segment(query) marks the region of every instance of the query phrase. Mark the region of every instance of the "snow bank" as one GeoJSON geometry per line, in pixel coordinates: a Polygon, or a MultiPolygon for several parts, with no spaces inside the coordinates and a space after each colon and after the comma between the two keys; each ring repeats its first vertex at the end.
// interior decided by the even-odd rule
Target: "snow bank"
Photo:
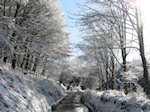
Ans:
{"type": "Polygon", "coordinates": [[[99,92],[95,91],[86,91],[82,92],[82,100],[86,106],[87,105],[92,111],[97,112],[150,112],[150,100],[146,99],[144,99],[141,97],[128,97],[123,94],[123,92],[116,91],[110,90],[108,91],[99,92]]]}
{"type": "Polygon", "coordinates": [[[54,105],[64,98],[64,91],[60,85],[54,81],[52,80],[43,79],[39,79],[23,75],[18,71],[12,70],[7,66],[2,66],[0,65],[1,66],[0,69],[0,111],[4,112],[8,111],[23,112],[30,112],[50,112],[51,110],[52,105],[54,105]]]}

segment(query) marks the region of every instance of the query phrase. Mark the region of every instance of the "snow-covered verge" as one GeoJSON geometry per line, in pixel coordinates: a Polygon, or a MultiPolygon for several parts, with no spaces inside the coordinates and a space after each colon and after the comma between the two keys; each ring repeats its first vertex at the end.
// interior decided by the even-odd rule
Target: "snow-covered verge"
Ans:
{"type": "Polygon", "coordinates": [[[16,70],[12,70],[11,68],[6,65],[2,64],[0,64],[0,111],[5,112],[11,111],[12,112],[50,112],[53,104],[54,105],[58,103],[58,102],[64,98],[64,91],[60,85],[54,81],[53,80],[41,79],[35,78],[30,76],[24,75],[20,72],[16,70]]]}
{"type": "Polygon", "coordinates": [[[146,99],[145,99],[142,97],[130,97],[123,94],[123,92],[121,92],[113,90],[109,90],[107,91],[100,92],[94,91],[82,91],[82,102],[86,105],[94,112],[150,112],[150,100],[146,99]]]}

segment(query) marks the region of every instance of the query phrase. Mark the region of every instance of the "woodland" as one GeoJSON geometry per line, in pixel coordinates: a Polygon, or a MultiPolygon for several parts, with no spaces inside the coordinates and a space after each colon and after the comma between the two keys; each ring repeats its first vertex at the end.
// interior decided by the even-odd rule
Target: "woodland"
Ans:
{"type": "Polygon", "coordinates": [[[13,69],[20,69],[25,75],[28,74],[41,77],[51,78],[64,84],[69,89],[76,86],[80,86],[83,89],[92,89],[101,91],[104,90],[123,90],[125,94],[139,91],[145,93],[147,97],[150,97],[149,64],[145,54],[143,27],[142,14],[139,6],[137,5],[136,0],[86,0],[85,4],[78,4],[78,8],[82,11],[76,14],[70,14],[70,18],[76,23],[76,27],[78,27],[81,34],[82,41],[75,45],[74,46],[82,53],[76,57],[72,55],[72,45],[70,41],[70,35],[65,28],[68,27],[64,22],[64,15],[57,0],[1,0],[0,3],[0,60],[5,63],[9,63],[13,69]],[[127,57],[133,50],[135,50],[139,53],[140,59],[133,62],[128,62],[127,57]]]}

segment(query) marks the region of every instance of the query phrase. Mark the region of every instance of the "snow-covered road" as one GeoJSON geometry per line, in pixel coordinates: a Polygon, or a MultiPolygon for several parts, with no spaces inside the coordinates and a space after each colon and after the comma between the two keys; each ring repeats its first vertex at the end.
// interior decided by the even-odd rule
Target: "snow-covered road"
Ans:
{"type": "Polygon", "coordinates": [[[64,98],[64,100],[54,107],[53,106],[53,111],[51,112],[89,112],[88,108],[84,105],[82,104],[80,100],[81,100],[81,95],[79,93],[75,92],[71,93],[67,93],[69,94],[64,98]]]}

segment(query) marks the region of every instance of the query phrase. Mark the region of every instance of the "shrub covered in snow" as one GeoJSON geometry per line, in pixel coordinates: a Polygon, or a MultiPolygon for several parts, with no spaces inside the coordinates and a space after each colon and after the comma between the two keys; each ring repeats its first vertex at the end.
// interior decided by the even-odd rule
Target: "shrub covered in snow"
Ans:
{"type": "Polygon", "coordinates": [[[145,99],[142,97],[134,97],[124,96],[126,95],[122,92],[117,91],[113,90],[109,90],[109,91],[98,92],[94,91],[87,91],[83,92],[82,100],[92,111],[97,112],[149,112],[150,110],[150,100],[145,99]]]}

